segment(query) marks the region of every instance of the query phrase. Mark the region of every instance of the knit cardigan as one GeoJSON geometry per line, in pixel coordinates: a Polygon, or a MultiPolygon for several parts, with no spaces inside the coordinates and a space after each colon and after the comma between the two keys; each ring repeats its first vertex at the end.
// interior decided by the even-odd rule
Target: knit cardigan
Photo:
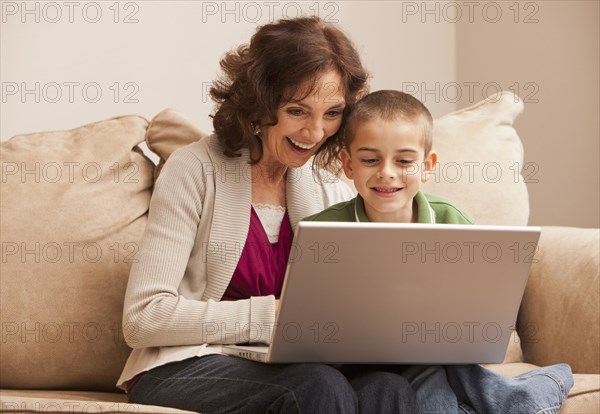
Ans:
{"type": "MultiPolygon", "coordinates": [[[[248,149],[242,150],[240,157],[230,158],[223,155],[224,150],[215,134],[173,151],[155,184],[146,229],[130,274],[124,303],[123,332],[126,341],[133,349],[116,386],[123,388],[128,380],[139,373],[174,361],[221,352],[221,344],[249,342],[269,344],[275,317],[275,296],[254,297],[245,300],[220,301],[232,277],[245,244],[250,222],[252,174],[248,149]]],[[[325,180],[316,179],[309,164],[288,170],[286,176],[286,202],[292,229],[302,219],[334,204],[352,198],[355,194],[346,184],[331,175],[325,175],[325,180]]]]}

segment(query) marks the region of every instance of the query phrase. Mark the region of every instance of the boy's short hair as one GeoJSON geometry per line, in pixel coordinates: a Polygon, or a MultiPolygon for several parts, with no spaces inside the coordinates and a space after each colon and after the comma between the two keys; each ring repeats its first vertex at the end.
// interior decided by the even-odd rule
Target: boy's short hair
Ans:
{"type": "Polygon", "coordinates": [[[358,101],[352,108],[347,116],[342,136],[343,144],[348,150],[354,138],[358,123],[377,120],[386,121],[394,121],[398,119],[406,120],[408,122],[418,122],[422,130],[422,139],[425,157],[431,151],[432,145],[432,139],[433,119],[431,114],[424,104],[411,95],[400,91],[392,90],[380,90],[369,94],[358,101]]]}

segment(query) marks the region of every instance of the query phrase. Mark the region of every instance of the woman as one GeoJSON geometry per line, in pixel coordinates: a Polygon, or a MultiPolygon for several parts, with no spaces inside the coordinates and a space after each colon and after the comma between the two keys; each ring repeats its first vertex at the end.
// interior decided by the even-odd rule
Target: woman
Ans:
{"type": "Polygon", "coordinates": [[[147,229],[129,279],[124,308],[124,325],[136,330],[126,340],[133,350],[118,384],[128,389],[130,401],[204,412],[257,412],[352,413],[365,406],[378,413],[385,409],[381,404],[414,405],[413,391],[404,377],[375,371],[346,376],[331,366],[315,364],[272,366],[221,355],[221,343],[270,342],[270,329],[260,329],[273,326],[294,227],[298,221],[331,205],[352,198],[353,192],[341,182],[322,182],[319,167],[327,167],[339,149],[336,135],[346,111],[366,90],[368,76],[352,43],[340,30],[315,18],[301,18],[265,25],[256,32],[248,45],[226,55],[221,64],[225,76],[210,89],[218,108],[213,118],[215,135],[175,151],[164,166],[153,193],[147,229]],[[314,168],[306,164],[314,154],[314,168]]]}

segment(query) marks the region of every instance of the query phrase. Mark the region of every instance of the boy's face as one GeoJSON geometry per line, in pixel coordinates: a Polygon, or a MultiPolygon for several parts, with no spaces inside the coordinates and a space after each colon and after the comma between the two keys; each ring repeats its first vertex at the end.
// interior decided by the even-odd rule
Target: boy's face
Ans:
{"type": "Polygon", "coordinates": [[[370,221],[379,222],[416,222],[416,209],[413,209],[413,198],[419,190],[421,182],[426,182],[425,170],[431,170],[437,161],[437,154],[431,150],[429,154],[424,154],[422,130],[417,122],[410,122],[403,119],[390,121],[374,120],[358,124],[354,132],[354,137],[348,152],[345,148],[341,154],[345,174],[354,181],[355,187],[364,200],[366,213],[370,221]]]}

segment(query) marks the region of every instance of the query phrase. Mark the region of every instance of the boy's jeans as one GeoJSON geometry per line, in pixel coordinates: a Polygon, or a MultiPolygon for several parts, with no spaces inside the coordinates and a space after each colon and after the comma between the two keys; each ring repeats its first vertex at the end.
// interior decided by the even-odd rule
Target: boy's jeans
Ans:
{"type": "Polygon", "coordinates": [[[570,367],[566,363],[542,368],[511,378],[500,375],[478,365],[416,366],[407,367],[402,373],[409,381],[416,391],[416,400],[422,414],[435,413],[514,413],[559,413],[560,408],[573,384],[573,379],[570,367]]]}

